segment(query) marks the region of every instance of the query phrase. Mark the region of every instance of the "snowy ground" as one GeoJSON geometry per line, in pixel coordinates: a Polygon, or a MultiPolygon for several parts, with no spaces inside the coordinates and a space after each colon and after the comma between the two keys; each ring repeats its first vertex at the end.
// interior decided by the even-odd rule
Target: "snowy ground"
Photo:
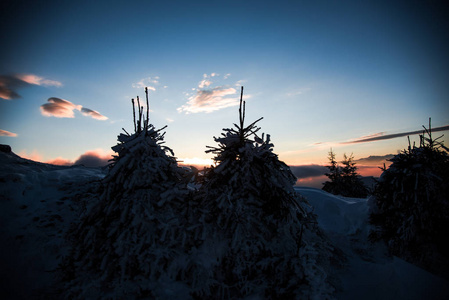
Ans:
{"type": "MultiPolygon", "coordinates": [[[[82,166],[66,167],[47,165],[26,160],[11,154],[0,153],[0,299],[52,299],[51,285],[54,271],[67,250],[63,237],[70,225],[78,216],[78,208],[84,204],[80,199],[87,199],[94,196],[98,182],[105,174],[104,170],[97,168],[87,168],[82,166]]],[[[449,282],[425,271],[396,257],[389,257],[381,244],[372,245],[367,240],[368,231],[366,199],[357,199],[337,197],[318,189],[298,187],[297,191],[306,197],[315,210],[320,226],[334,243],[347,257],[347,267],[340,271],[341,287],[336,295],[336,299],[449,299],[449,282]]]]}
{"type": "Polygon", "coordinates": [[[95,185],[89,182],[100,179],[104,176],[104,172],[99,168],[87,168],[82,166],[66,167],[38,163],[18,157],[13,154],[0,153],[0,299],[46,299],[52,296],[48,286],[52,283],[53,273],[67,249],[64,239],[64,235],[77,214],[81,196],[85,197],[95,185]]]}
{"type": "Polygon", "coordinates": [[[318,189],[310,188],[295,188],[298,192],[307,198],[309,202],[315,209],[319,224],[336,246],[340,248],[346,255],[348,259],[348,266],[341,274],[342,288],[336,295],[336,299],[449,299],[449,282],[407,262],[401,259],[387,255],[386,248],[380,242],[374,245],[368,241],[369,226],[367,222],[368,214],[367,199],[346,198],[333,195],[318,189]]]}

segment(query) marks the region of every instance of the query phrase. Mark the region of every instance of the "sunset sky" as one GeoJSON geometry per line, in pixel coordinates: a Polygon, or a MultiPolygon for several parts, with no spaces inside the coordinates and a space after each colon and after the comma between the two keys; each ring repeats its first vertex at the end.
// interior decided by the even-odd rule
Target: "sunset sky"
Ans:
{"type": "Polygon", "coordinates": [[[244,86],[247,105],[247,121],[265,117],[259,124],[263,132],[271,134],[275,152],[289,165],[326,164],[328,151],[332,147],[340,161],[345,153],[354,153],[356,160],[378,155],[377,166],[385,155],[394,154],[407,147],[407,133],[421,130],[432,116],[432,126],[446,128],[436,134],[445,134],[444,141],[448,145],[449,103],[449,36],[447,14],[442,2],[426,1],[342,1],[33,1],[8,0],[0,3],[1,28],[0,89],[0,144],[10,144],[15,154],[41,161],[76,162],[81,155],[107,157],[123,127],[129,132],[133,130],[131,98],[144,97],[144,86],[150,89],[151,122],[157,127],[167,126],[166,141],[178,158],[191,162],[200,162],[212,157],[205,153],[206,145],[214,145],[213,136],[218,136],[222,129],[238,121],[238,100],[240,85],[244,86]],[[359,139],[372,138],[369,142],[356,143],[359,139]]]}

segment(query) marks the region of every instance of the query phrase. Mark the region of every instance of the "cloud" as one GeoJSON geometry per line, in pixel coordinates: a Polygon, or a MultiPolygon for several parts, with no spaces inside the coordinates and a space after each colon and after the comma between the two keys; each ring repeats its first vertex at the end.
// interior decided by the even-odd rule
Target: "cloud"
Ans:
{"type": "Polygon", "coordinates": [[[139,81],[137,83],[133,83],[132,86],[134,88],[143,88],[147,87],[149,90],[156,91],[156,87],[155,89],[154,85],[159,85],[159,76],[154,76],[156,77],[151,77],[143,78],[139,81]]]}
{"type": "Polygon", "coordinates": [[[302,88],[298,89],[294,91],[287,93],[286,96],[289,97],[297,96],[305,93],[311,90],[310,88],[302,88]]]}
{"type": "Polygon", "coordinates": [[[7,100],[17,99],[21,97],[16,90],[32,85],[47,86],[55,86],[59,87],[63,84],[57,81],[46,79],[42,77],[36,75],[30,74],[20,74],[18,75],[0,75],[0,98],[7,100]]]}
{"type": "Polygon", "coordinates": [[[79,164],[83,165],[87,167],[100,167],[105,166],[109,164],[109,160],[112,159],[112,153],[106,153],[101,149],[97,149],[95,150],[91,150],[86,152],[79,157],[73,164],[75,165],[79,165],[79,164]]]}
{"type": "Polygon", "coordinates": [[[30,74],[23,74],[21,75],[17,75],[18,78],[30,84],[42,86],[49,86],[62,87],[62,83],[58,81],[47,79],[44,78],[36,75],[30,74]]]}
{"type": "Polygon", "coordinates": [[[228,107],[235,106],[239,104],[239,97],[227,97],[227,96],[236,94],[236,89],[232,88],[228,88],[219,86],[211,89],[203,90],[197,90],[196,94],[190,97],[188,102],[184,105],[178,108],[178,112],[185,112],[186,114],[204,112],[208,113],[228,107]]]}
{"type": "Polygon", "coordinates": [[[303,186],[312,187],[320,189],[322,188],[324,182],[328,180],[327,176],[324,175],[329,171],[327,167],[322,165],[317,165],[314,164],[310,165],[306,165],[290,166],[291,172],[297,177],[296,186],[303,186]]]}
{"type": "Polygon", "coordinates": [[[354,162],[359,164],[366,165],[381,165],[387,161],[388,160],[394,157],[394,154],[386,154],[388,155],[378,156],[372,155],[367,157],[354,160],[354,162]]]}
{"type": "Polygon", "coordinates": [[[23,150],[18,153],[18,154],[20,157],[35,161],[42,161],[42,155],[38,153],[38,151],[37,150],[33,150],[29,155],[26,150],[23,150]]]}
{"type": "Polygon", "coordinates": [[[83,106],[73,104],[72,102],[63,99],[52,97],[47,100],[49,102],[40,106],[42,115],[49,117],[53,116],[60,118],[74,118],[74,110],[81,110],[83,106]]]}
{"type": "Polygon", "coordinates": [[[237,87],[243,86],[246,81],[247,83],[247,80],[238,80],[235,84],[235,86],[239,86],[237,87]]]}
{"type": "MultiPolygon", "coordinates": [[[[198,84],[197,88],[193,88],[190,90],[195,91],[193,95],[189,93],[184,93],[188,98],[188,102],[177,109],[178,113],[185,112],[186,114],[203,112],[208,113],[228,107],[239,105],[239,96],[236,89],[227,85],[221,85],[212,87],[213,81],[220,80],[220,74],[216,73],[203,74],[203,78],[198,84]],[[236,95],[232,97],[231,95],[236,95]]],[[[235,85],[239,87],[244,80],[240,80],[235,85]]],[[[252,95],[244,95],[244,99],[248,99],[252,95]]],[[[227,74],[222,78],[226,79],[232,74],[227,74]]]]}
{"type": "Polygon", "coordinates": [[[16,91],[17,89],[25,87],[30,85],[30,84],[14,76],[2,75],[0,77],[0,98],[7,100],[17,99],[21,97],[16,91]]]}
{"type": "Polygon", "coordinates": [[[199,83],[198,87],[201,88],[207,87],[211,85],[212,83],[212,81],[205,79],[204,79],[199,83]]]}
{"type": "Polygon", "coordinates": [[[325,166],[311,164],[313,165],[310,165],[290,166],[290,168],[292,172],[298,179],[302,179],[306,178],[323,176],[327,171],[328,173],[328,168],[325,166]]]}
{"type": "MultiPolygon", "coordinates": [[[[219,76],[219,74],[213,73],[209,74],[211,75],[203,74],[203,80],[200,81],[198,85],[198,88],[201,89],[205,88],[209,86],[213,83],[210,79],[212,77],[219,76]]],[[[194,88],[193,90],[195,90],[194,88]]]]}
{"type": "Polygon", "coordinates": [[[74,161],[60,157],[59,157],[45,161],[43,161],[42,156],[37,150],[33,150],[29,155],[26,150],[22,150],[17,154],[21,157],[35,161],[42,162],[49,164],[65,166],[78,165],[83,165],[87,167],[100,167],[108,165],[113,153],[112,151],[105,152],[103,149],[97,149],[93,150],[89,150],[80,156],[74,161]]]}
{"type": "Polygon", "coordinates": [[[42,115],[49,117],[66,118],[75,118],[74,111],[76,110],[80,111],[83,115],[91,117],[98,120],[107,120],[107,117],[94,110],[77,105],[67,100],[55,97],[52,97],[47,100],[49,102],[44,104],[40,107],[42,115]]]}
{"type": "MultiPolygon", "coordinates": [[[[357,169],[356,172],[361,176],[365,177],[369,176],[378,177],[382,174],[382,170],[379,168],[384,165],[383,164],[375,166],[365,165],[356,165],[357,169]]],[[[388,167],[391,163],[390,162],[386,162],[386,166],[388,167]]]]}
{"type": "Polygon", "coordinates": [[[17,134],[16,133],[8,132],[10,131],[2,130],[0,128],[0,136],[15,137],[17,137],[17,134]]]}
{"type": "Polygon", "coordinates": [[[50,160],[44,162],[48,164],[49,164],[65,166],[70,166],[74,164],[69,160],[61,157],[57,157],[57,158],[50,160]]]}
{"type": "MultiPolygon", "coordinates": [[[[401,137],[412,135],[421,134],[423,133],[423,130],[417,130],[419,131],[414,131],[398,133],[385,135],[385,133],[383,132],[376,133],[368,136],[361,137],[357,139],[339,143],[342,144],[351,144],[369,142],[377,141],[382,140],[386,140],[401,137]]],[[[435,128],[432,128],[432,132],[436,132],[449,130],[449,125],[444,126],[435,128]]]]}
{"type": "Polygon", "coordinates": [[[94,110],[89,109],[84,107],[82,107],[81,110],[82,114],[86,116],[89,116],[95,119],[100,120],[106,120],[109,118],[105,116],[100,114],[100,113],[94,110]]]}

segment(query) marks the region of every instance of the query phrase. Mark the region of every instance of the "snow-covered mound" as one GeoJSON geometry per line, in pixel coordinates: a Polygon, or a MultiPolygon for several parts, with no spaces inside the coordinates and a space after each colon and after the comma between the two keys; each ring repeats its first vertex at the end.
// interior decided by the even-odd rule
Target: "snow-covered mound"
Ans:
{"type": "Polygon", "coordinates": [[[368,210],[367,199],[347,198],[333,195],[319,189],[296,187],[297,192],[306,197],[315,210],[319,224],[336,246],[343,251],[348,259],[348,265],[339,276],[342,282],[341,290],[336,295],[337,299],[449,299],[449,282],[397,257],[388,256],[386,247],[381,243],[372,244],[368,239],[370,228],[368,221],[368,210]]]}
{"type": "Polygon", "coordinates": [[[49,298],[43,295],[51,295],[54,272],[67,248],[65,242],[65,234],[72,221],[78,217],[78,209],[82,202],[78,200],[81,196],[86,200],[90,193],[95,193],[96,186],[95,182],[104,177],[104,171],[100,168],[89,168],[81,166],[65,167],[40,163],[21,158],[13,153],[0,152],[0,294],[2,299],[18,299],[49,298]]]}

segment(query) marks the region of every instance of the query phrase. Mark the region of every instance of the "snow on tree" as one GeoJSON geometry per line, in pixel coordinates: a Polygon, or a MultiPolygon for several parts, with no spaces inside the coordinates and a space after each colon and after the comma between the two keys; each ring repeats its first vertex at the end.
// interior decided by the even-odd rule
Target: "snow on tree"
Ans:
{"type": "Polygon", "coordinates": [[[331,149],[328,157],[330,164],[328,167],[329,173],[324,174],[331,180],[325,182],[322,189],[330,193],[347,197],[364,198],[368,195],[368,191],[357,172],[357,168],[355,165],[353,154],[348,157],[345,153],[343,162],[342,160],[343,167],[339,166],[335,159],[335,155],[331,149]]]}
{"type": "Polygon", "coordinates": [[[449,261],[449,247],[447,241],[449,234],[449,163],[448,148],[436,139],[432,138],[431,124],[429,118],[429,129],[426,129],[420,137],[420,143],[419,148],[409,143],[409,147],[391,159],[392,164],[383,172],[374,190],[374,196],[370,200],[371,211],[370,222],[376,226],[371,235],[372,240],[384,240],[392,254],[399,256],[418,264],[430,270],[448,277],[449,261]]]}
{"type": "Polygon", "coordinates": [[[164,136],[161,132],[164,128],[157,130],[149,122],[149,113],[148,90],[146,89],[147,100],[146,119],[144,115],[144,109],[137,96],[138,117],[136,121],[135,103],[133,98],[134,134],[123,133],[118,136],[118,144],[111,148],[116,152],[108,173],[103,182],[103,191],[96,202],[90,204],[82,214],[80,223],[75,226],[70,236],[72,247],[71,253],[62,266],[65,294],[68,298],[93,299],[113,297],[118,299],[133,298],[138,296],[154,298],[165,291],[160,291],[160,286],[175,281],[179,264],[180,239],[182,230],[183,202],[187,193],[183,179],[183,171],[177,165],[176,159],[171,149],[162,145],[164,136]]]}
{"type": "Polygon", "coordinates": [[[290,169],[273,151],[270,135],[257,135],[260,129],[256,125],[262,118],[245,127],[245,102],[242,101],[243,91],[242,87],[239,112],[240,122],[232,128],[226,128],[220,137],[213,138],[219,144],[205,151],[215,154],[216,166],[206,170],[202,184],[195,196],[197,210],[195,210],[199,223],[195,228],[196,236],[202,236],[203,241],[196,252],[205,259],[198,265],[209,268],[209,277],[203,279],[202,283],[194,286],[194,295],[202,299],[242,298],[252,296],[271,299],[326,298],[332,293],[332,288],[327,281],[327,274],[325,270],[329,262],[330,246],[318,230],[315,217],[305,199],[298,195],[293,188],[296,180],[290,169]]]}

